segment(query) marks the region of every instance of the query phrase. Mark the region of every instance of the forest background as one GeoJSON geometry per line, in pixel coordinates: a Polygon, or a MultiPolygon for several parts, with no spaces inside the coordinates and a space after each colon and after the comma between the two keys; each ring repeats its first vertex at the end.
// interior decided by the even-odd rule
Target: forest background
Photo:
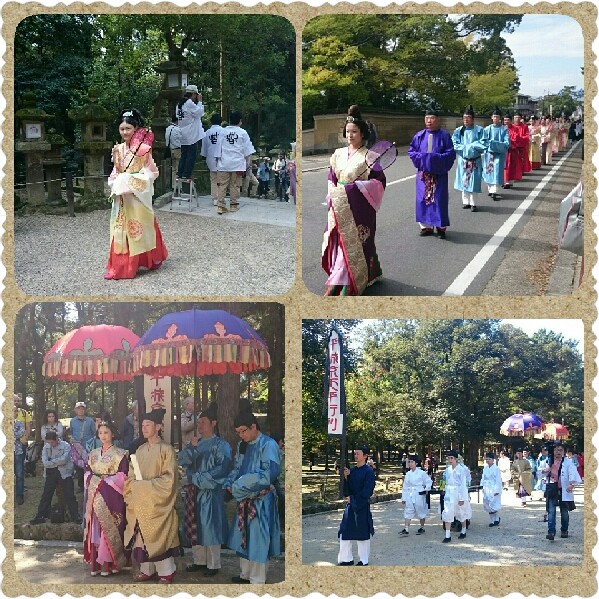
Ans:
{"type": "MultiPolygon", "coordinates": [[[[295,31],[290,22],[282,17],[267,15],[198,15],[46,14],[27,17],[17,25],[14,48],[14,79],[15,111],[21,107],[24,92],[34,92],[37,97],[37,106],[55,117],[46,127],[64,136],[68,143],[62,152],[70,171],[82,161],[72,146],[80,139],[80,127],[68,117],[68,111],[87,104],[90,90],[97,92],[99,104],[116,116],[122,108],[135,107],[151,122],[152,118],[172,116],[165,113],[155,114],[157,97],[165,76],[154,69],[163,62],[184,59],[188,64],[189,83],[197,85],[203,95],[206,130],[212,113],[219,112],[225,121],[232,110],[240,110],[243,115],[243,126],[249,133],[256,147],[288,146],[295,138],[295,31]]],[[[117,122],[109,124],[108,139],[120,143],[117,122]]],[[[23,168],[18,154],[16,158],[17,173],[23,168]]]]}
{"type": "MultiPolygon", "coordinates": [[[[456,15],[414,14],[397,15],[368,14],[364,15],[328,15],[309,20],[302,33],[303,86],[303,128],[313,128],[313,115],[346,113],[348,105],[357,104],[365,111],[388,111],[407,114],[421,114],[433,99],[442,113],[459,114],[471,103],[478,115],[490,115],[496,105],[505,110],[514,104],[517,93],[527,94],[527,89],[521,89],[514,57],[501,33],[514,31],[522,21],[522,14],[478,14],[456,15]]],[[[548,114],[550,104],[554,116],[570,116],[582,102],[583,91],[571,86],[565,86],[559,92],[545,95],[541,110],[548,114]]]]}
{"type": "MultiPolygon", "coordinates": [[[[483,320],[384,320],[360,331],[360,344],[354,342],[360,320],[334,320],[335,325],[344,335],[345,353],[348,449],[366,442],[374,452],[378,463],[395,459],[406,449],[422,455],[434,451],[438,457],[451,446],[460,450],[468,464],[477,465],[481,450],[505,446],[512,451],[518,446],[543,442],[529,438],[501,436],[499,430],[503,421],[513,414],[528,411],[537,413],[546,422],[564,423],[570,431],[569,444],[582,451],[584,438],[584,361],[575,341],[545,329],[529,335],[511,324],[502,324],[500,320],[483,320]]],[[[303,353],[302,384],[302,444],[304,457],[324,455],[328,464],[340,456],[340,437],[327,437],[324,380],[326,365],[326,345],[331,326],[331,320],[303,320],[302,325],[303,353]]]]}

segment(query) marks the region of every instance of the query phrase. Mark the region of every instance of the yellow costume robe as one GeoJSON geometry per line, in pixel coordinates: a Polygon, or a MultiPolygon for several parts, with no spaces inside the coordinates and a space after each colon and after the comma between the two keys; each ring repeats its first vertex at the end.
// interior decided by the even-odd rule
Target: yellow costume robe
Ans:
{"type": "Polygon", "coordinates": [[[160,556],[169,557],[171,550],[176,550],[173,554],[179,555],[178,518],[175,508],[178,474],[176,455],[172,445],[160,441],[152,445],[146,442],[138,448],[135,454],[143,480],[136,480],[133,466],[130,468],[128,478],[125,484],[125,499],[127,506],[127,526],[124,537],[125,546],[129,546],[135,535],[135,528],[137,522],[150,562],[160,556]]]}
{"type": "Polygon", "coordinates": [[[515,491],[518,491],[520,483],[528,495],[531,495],[532,491],[532,469],[529,461],[522,458],[523,459],[515,459],[512,464],[511,470],[513,479],[513,486],[515,491]]]}

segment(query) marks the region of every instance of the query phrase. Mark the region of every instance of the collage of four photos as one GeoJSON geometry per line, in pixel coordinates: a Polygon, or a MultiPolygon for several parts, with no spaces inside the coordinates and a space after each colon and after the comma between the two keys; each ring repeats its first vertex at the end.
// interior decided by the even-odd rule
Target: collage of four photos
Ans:
{"type": "MultiPolygon", "coordinates": [[[[13,92],[12,199],[5,225],[5,399],[14,397],[13,414],[5,407],[5,531],[4,594],[70,591],[83,584],[95,596],[126,586],[134,593],[191,591],[208,595],[337,593],[364,594],[349,571],[323,568],[383,566],[397,593],[446,591],[442,578],[408,583],[400,566],[531,566],[534,580],[543,581],[543,566],[575,566],[584,577],[577,594],[592,594],[594,575],[591,492],[584,468],[593,472],[591,370],[585,368],[595,314],[593,239],[584,229],[584,188],[593,184],[590,139],[583,136],[591,111],[588,11],[573,5],[558,13],[366,11],[346,13],[327,5],[326,10],[198,13],[70,13],[67,6],[33,14],[22,7],[4,35],[12,38],[13,92]]],[[[374,569],[367,594],[390,591],[374,569]]],[[[500,575],[491,588],[499,595],[513,590],[500,575]]],[[[475,593],[476,581],[461,581],[452,592],[475,593]]],[[[573,589],[564,579],[555,586],[558,594],[573,589]]]]}

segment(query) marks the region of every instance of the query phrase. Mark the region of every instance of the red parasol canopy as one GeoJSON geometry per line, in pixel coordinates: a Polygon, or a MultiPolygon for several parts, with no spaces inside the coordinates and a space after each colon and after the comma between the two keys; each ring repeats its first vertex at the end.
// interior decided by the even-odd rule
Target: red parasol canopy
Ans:
{"type": "Polygon", "coordinates": [[[548,440],[564,440],[569,438],[569,431],[566,426],[558,423],[547,423],[543,431],[535,436],[535,438],[540,438],[548,440]]]}
{"type": "Polygon", "coordinates": [[[133,376],[130,359],[132,349],[139,337],[125,326],[103,325],[89,325],[74,329],[59,339],[44,357],[42,371],[44,376],[58,380],[79,382],[92,381],[115,381],[132,380],[133,376]]]}

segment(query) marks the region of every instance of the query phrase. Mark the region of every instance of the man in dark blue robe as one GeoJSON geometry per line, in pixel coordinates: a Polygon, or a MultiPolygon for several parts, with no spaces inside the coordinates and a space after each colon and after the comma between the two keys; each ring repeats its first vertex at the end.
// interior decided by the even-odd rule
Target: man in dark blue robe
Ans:
{"type": "Polygon", "coordinates": [[[356,466],[350,470],[346,467],[344,471],[344,493],[346,505],[338,534],[340,542],[340,548],[338,558],[338,565],[345,566],[350,566],[354,565],[352,550],[352,540],[357,540],[359,560],[357,566],[368,566],[370,549],[370,537],[374,535],[374,529],[372,515],[370,509],[369,499],[373,493],[375,485],[375,475],[373,469],[366,464],[370,450],[366,445],[355,450],[356,466]]]}
{"type": "Polygon", "coordinates": [[[448,174],[456,158],[455,152],[450,134],[440,127],[440,120],[437,109],[432,105],[426,110],[425,119],[425,128],[417,133],[410,144],[408,151],[408,155],[418,171],[416,179],[416,220],[420,226],[420,236],[432,235],[436,226],[438,238],[445,239],[446,228],[449,224],[448,203],[449,199],[448,174]]]}

